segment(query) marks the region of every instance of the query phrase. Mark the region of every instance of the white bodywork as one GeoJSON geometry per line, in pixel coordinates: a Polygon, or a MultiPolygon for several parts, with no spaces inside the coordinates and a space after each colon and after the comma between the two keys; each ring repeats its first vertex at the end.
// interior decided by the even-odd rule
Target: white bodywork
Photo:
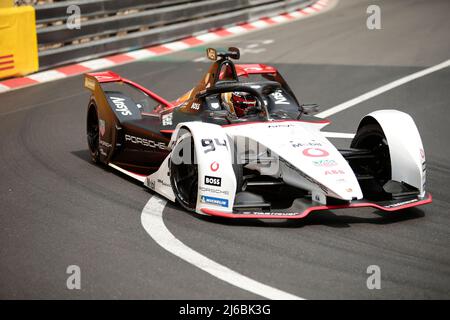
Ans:
{"type": "MultiPolygon", "coordinates": [[[[364,198],[361,189],[353,171],[341,154],[327,138],[335,136],[345,138],[352,138],[352,134],[327,133],[320,130],[328,123],[318,123],[298,121],[270,121],[224,126],[200,122],[179,123],[168,146],[172,150],[184,134],[192,135],[194,140],[196,160],[198,164],[198,195],[196,212],[201,214],[201,209],[205,208],[232,213],[236,190],[236,179],[233,169],[233,156],[251,158],[259,157],[260,162],[252,161],[246,166],[263,174],[282,179],[285,183],[311,192],[312,200],[319,204],[326,204],[326,198],[331,197],[350,201],[364,198]],[[221,178],[220,188],[205,184],[205,176],[221,178]],[[214,151],[208,151],[209,147],[201,144],[205,138],[216,142],[214,151]]],[[[392,166],[392,179],[401,182],[405,182],[419,189],[424,196],[425,173],[424,168],[425,158],[422,143],[414,122],[409,115],[395,110],[380,110],[367,115],[377,121],[384,131],[390,150],[392,166]]],[[[145,179],[145,185],[172,201],[176,200],[170,182],[169,163],[172,153],[165,160],[159,170],[145,179]]]]}
{"type": "Polygon", "coordinates": [[[406,183],[418,189],[422,198],[425,194],[426,169],[425,154],[421,138],[418,130],[412,117],[403,112],[395,110],[381,110],[370,113],[367,117],[375,119],[382,128],[387,140],[390,151],[392,174],[392,180],[406,183]]]}

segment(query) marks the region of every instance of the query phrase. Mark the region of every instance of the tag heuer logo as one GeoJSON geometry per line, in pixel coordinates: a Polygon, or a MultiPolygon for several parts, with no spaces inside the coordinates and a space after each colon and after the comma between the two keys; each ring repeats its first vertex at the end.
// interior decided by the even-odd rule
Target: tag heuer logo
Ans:
{"type": "Polygon", "coordinates": [[[217,52],[216,50],[212,48],[208,48],[207,51],[207,56],[209,59],[214,61],[217,60],[217,52]]]}

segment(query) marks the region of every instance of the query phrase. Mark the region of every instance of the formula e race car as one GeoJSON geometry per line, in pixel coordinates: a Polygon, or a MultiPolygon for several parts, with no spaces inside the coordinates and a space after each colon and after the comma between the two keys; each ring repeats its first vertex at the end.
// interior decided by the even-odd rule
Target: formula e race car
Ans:
{"type": "Polygon", "coordinates": [[[374,207],[388,212],[431,203],[431,195],[425,191],[426,162],[421,138],[414,122],[408,114],[394,110],[381,110],[373,112],[363,118],[347,149],[338,149],[327,138],[337,137],[335,133],[321,131],[330,121],[312,116],[316,109],[316,105],[302,105],[276,68],[261,64],[233,64],[241,56],[237,47],[220,52],[210,48],[206,55],[213,61],[209,70],[197,86],[175,101],[169,102],[147,89],[112,72],[86,73],[84,84],[92,93],[87,110],[87,137],[90,153],[94,162],[105,164],[144,183],[148,187],[173,202],[177,202],[185,209],[199,214],[232,218],[302,218],[316,210],[362,207],[374,207]]]}

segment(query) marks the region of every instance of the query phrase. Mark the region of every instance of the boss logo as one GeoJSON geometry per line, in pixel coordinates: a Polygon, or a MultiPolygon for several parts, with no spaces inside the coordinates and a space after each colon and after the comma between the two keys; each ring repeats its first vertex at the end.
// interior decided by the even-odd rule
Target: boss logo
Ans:
{"type": "Polygon", "coordinates": [[[206,185],[216,186],[220,187],[221,185],[221,178],[219,177],[205,176],[205,181],[204,181],[206,185]]]}

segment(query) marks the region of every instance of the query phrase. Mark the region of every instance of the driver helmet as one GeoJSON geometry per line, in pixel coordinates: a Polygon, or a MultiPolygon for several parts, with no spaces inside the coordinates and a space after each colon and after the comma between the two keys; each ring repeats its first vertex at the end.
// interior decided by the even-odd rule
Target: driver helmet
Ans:
{"type": "Polygon", "coordinates": [[[241,117],[247,114],[247,110],[256,106],[256,98],[252,95],[246,92],[232,92],[229,96],[229,101],[230,103],[233,107],[236,114],[236,116],[241,117]]]}

